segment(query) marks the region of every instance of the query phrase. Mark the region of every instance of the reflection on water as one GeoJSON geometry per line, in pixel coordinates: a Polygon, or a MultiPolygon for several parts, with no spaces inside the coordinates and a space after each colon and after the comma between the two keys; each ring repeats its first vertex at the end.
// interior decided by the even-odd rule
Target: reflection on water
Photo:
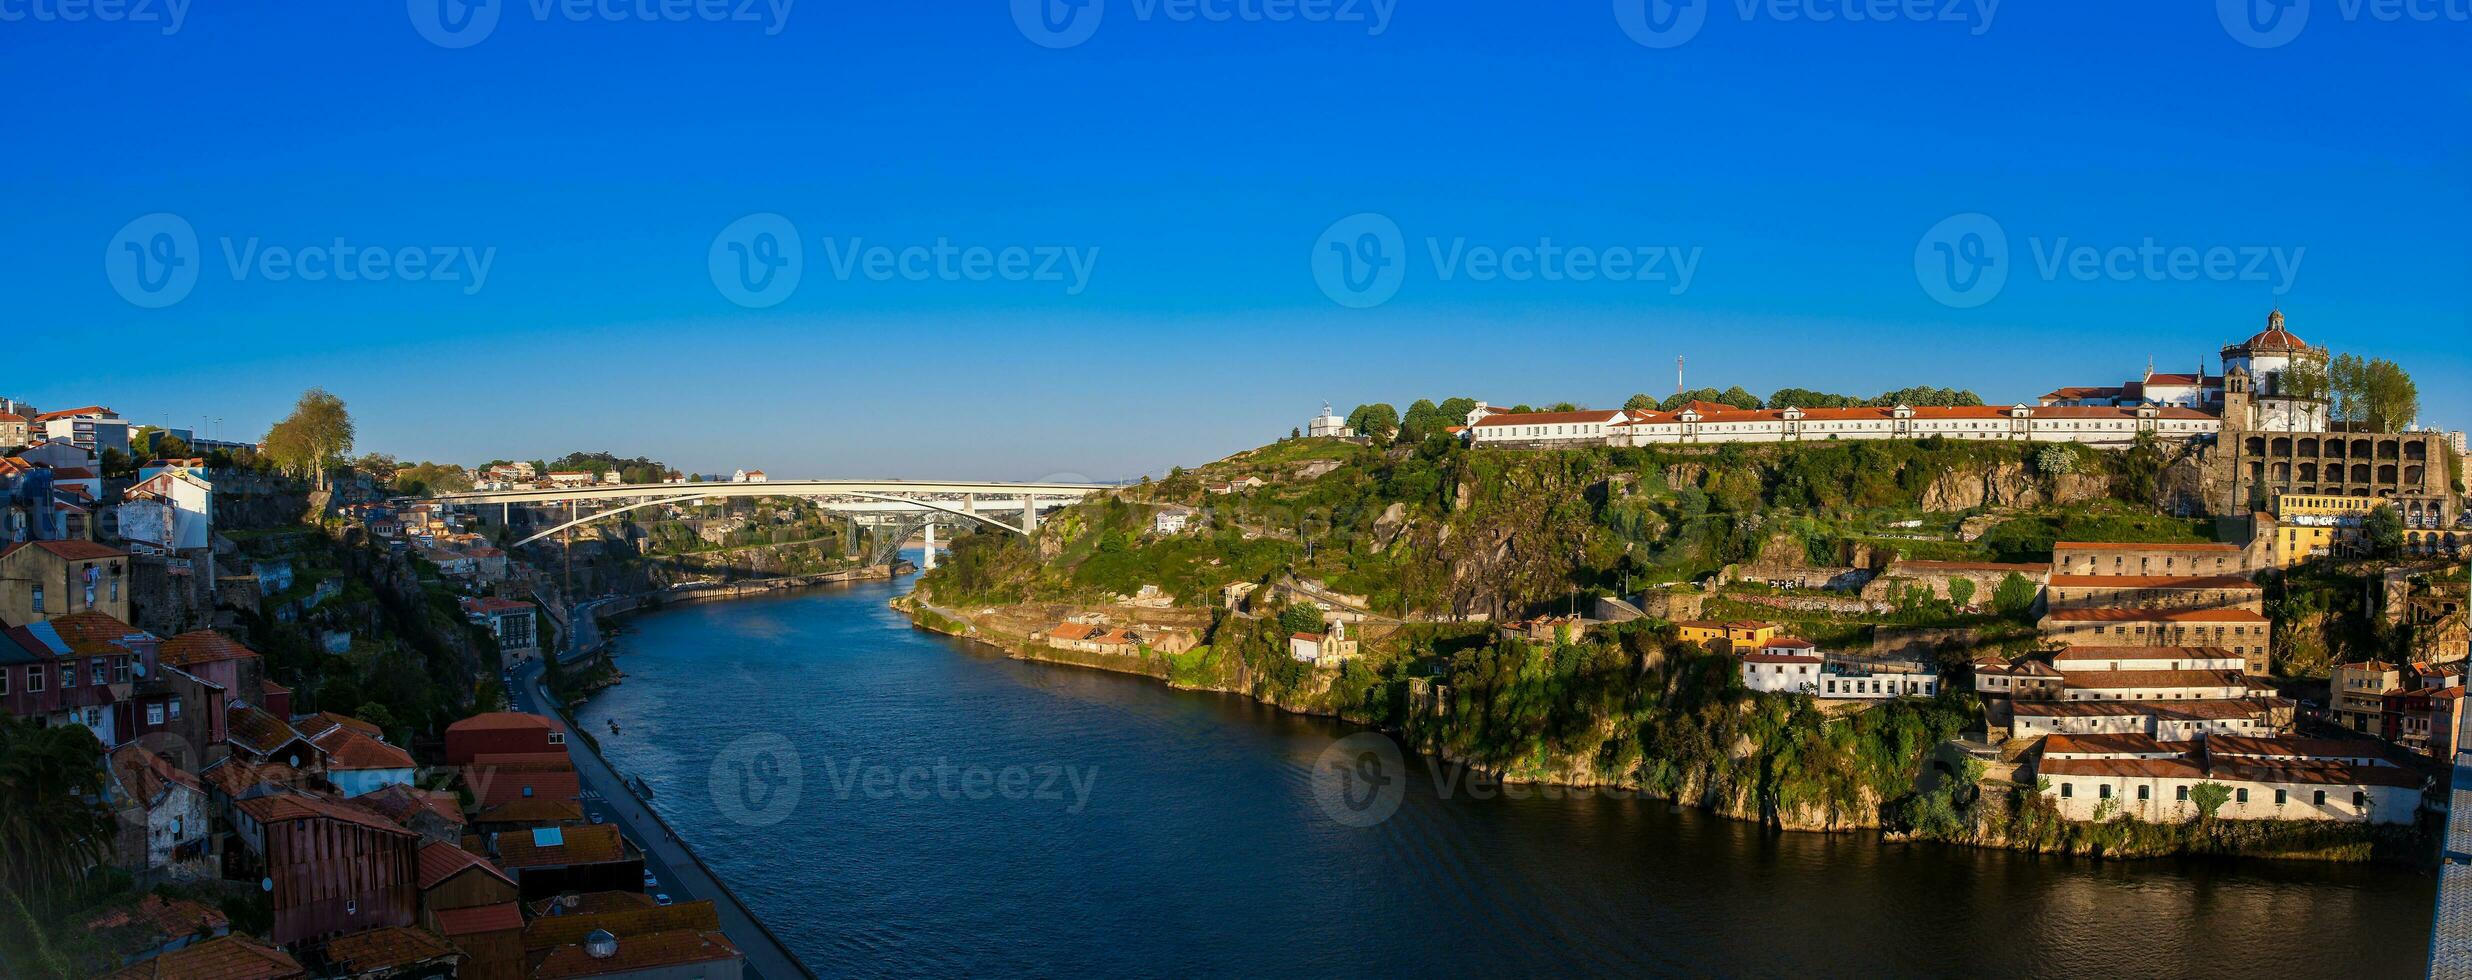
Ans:
{"type": "MultiPolygon", "coordinates": [[[[2405,976],[2421,972],[2435,879],[2420,871],[2297,864],[2099,863],[1936,846],[1884,846],[1869,837],[1781,834],[1652,801],[1581,797],[1482,798],[1411,756],[1405,797],[1392,817],[1366,829],[1341,824],[1316,799],[1313,768],[1343,728],[1230,697],[1171,691],[1149,679],[1013,661],[913,629],[883,605],[902,585],[876,583],[784,597],[684,607],[640,618],[619,646],[628,679],[583,711],[595,733],[614,717],[626,733],[602,742],[615,763],[653,784],[657,806],[819,974],[1013,973],[1614,973],[1759,975],[1878,974],[2405,976]],[[786,773],[731,771],[724,750],[760,733],[780,733],[796,751],[797,802],[779,822],[729,819],[712,793],[789,793],[786,773]]],[[[779,814],[743,799],[726,812],[779,814]]]]}

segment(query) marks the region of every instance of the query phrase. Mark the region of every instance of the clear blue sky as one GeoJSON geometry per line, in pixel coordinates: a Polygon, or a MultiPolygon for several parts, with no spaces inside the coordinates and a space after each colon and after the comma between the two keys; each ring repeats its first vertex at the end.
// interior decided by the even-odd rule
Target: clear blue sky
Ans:
{"type": "Polygon", "coordinates": [[[2261,49],[2233,36],[2212,3],[1999,3],[1986,30],[1967,23],[1817,23],[1720,0],[1686,44],[1638,44],[1605,4],[1404,4],[1386,24],[1288,21],[1180,19],[1151,0],[1104,0],[1094,34],[1063,49],[1031,43],[1006,2],[798,4],[749,22],[661,22],[503,0],[487,36],[455,50],[428,41],[402,2],[196,6],[180,25],[0,19],[0,112],[9,134],[0,250],[13,344],[0,393],[55,407],[103,401],[144,422],[222,416],[227,434],[260,432],[304,386],[325,385],[351,402],[365,449],[469,463],[600,448],[705,471],[757,465],[778,474],[1114,478],[1196,463],[1285,434],[1319,407],[1429,397],[1606,405],[1671,388],[1674,357],[1689,356],[1692,384],[1871,392],[1918,383],[1972,388],[1997,401],[2195,365],[2281,307],[2309,341],[2400,361],[2417,373],[2432,422],[2472,425],[2466,373],[2471,24],[2357,20],[2328,0],[2290,42],[2261,49]],[[1691,283],[1444,280],[1426,246],[1536,244],[1697,249],[1691,283]],[[826,252],[872,243],[1096,248],[1088,284],[836,278],[826,252]],[[493,254],[486,283],[301,281],[228,265],[253,237],[263,246],[464,247],[493,254]],[[1405,280],[1387,303],[1343,308],[1314,279],[1316,239],[1338,218],[1378,211],[1405,233],[1405,280]],[[724,225],[766,211],[797,225],[803,280],[779,305],[750,310],[723,297],[706,260],[724,225]],[[2297,274],[2264,278],[2044,273],[2036,257],[2060,245],[2133,246],[2297,252],[2297,274]],[[1944,306],[1918,283],[1917,243],[1945,217],[1990,214],[2010,243],[2010,278],[1989,303],[1944,306]],[[124,301],[107,264],[125,224],[156,211],[180,215],[200,240],[195,287],[160,310],[124,301]]]}

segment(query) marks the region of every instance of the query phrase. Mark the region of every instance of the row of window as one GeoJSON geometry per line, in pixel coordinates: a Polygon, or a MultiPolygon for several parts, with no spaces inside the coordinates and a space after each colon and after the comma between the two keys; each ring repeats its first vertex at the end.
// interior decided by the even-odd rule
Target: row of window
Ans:
{"type": "MultiPolygon", "coordinates": [[[[31,611],[41,613],[46,611],[46,588],[40,583],[34,583],[30,591],[31,611]]],[[[83,587],[84,608],[91,608],[97,604],[97,584],[90,582],[83,587]]],[[[120,597],[120,578],[114,577],[106,580],[108,597],[107,601],[118,602],[120,597]]]]}
{"type": "MultiPolygon", "coordinates": [[[[91,660],[90,684],[100,686],[110,683],[128,683],[130,676],[130,667],[125,659],[108,661],[102,657],[91,660]]],[[[55,669],[49,665],[35,664],[24,668],[23,690],[27,693],[40,693],[47,690],[47,679],[53,675],[55,669]]],[[[59,688],[65,690],[79,687],[79,673],[75,662],[60,663],[56,669],[59,688]]],[[[7,695],[11,689],[12,670],[0,668],[0,695],[7,695]]]]}
{"type": "MultiPolygon", "coordinates": [[[[2242,787],[2234,789],[2233,803],[2244,805],[2250,801],[2250,789],[2242,787]]],[[[2352,795],[2352,806],[2365,807],[2369,802],[2369,795],[2364,791],[2355,791],[2352,795]]],[[[2099,799],[2111,799],[2114,793],[2111,783],[2096,784],[2099,799]]],[[[2136,786],[2136,801],[2147,802],[2151,797],[2151,785],[2136,786]]],[[[2273,791],[2273,805],[2282,806],[2288,802],[2288,791],[2279,788],[2273,791]]],[[[2175,802],[2187,802],[2190,798],[2190,787],[2183,785],[2176,787],[2175,802]]],[[[2327,790],[2312,791],[2312,805],[2324,807],[2327,800],[2327,790]]],[[[2064,782],[2059,785],[2059,795],[2063,798],[2074,798],[2074,783],[2064,782]]]]}

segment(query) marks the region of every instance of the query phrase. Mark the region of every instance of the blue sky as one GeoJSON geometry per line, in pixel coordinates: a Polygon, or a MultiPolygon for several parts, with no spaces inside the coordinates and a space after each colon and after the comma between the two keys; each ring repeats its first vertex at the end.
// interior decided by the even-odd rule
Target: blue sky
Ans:
{"type": "Polygon", "coordinates": [[[1088,38],[1061,48],[1034,42],[1007,2],[748,5],[749,19],[661,21],[653,0],[571,7],[502,0],[486,33],[440,33],[433,1],[180,7],[150,0],[151,21],[60,21],[54,4],[0,3],[0,116],[10,121],[0,259],[12,325],[58,352],[0,371],[0,393],[52,407],[103,401],[142,421],[221,417],[227,434],[260,432],[304,386],[325,385],[352,403],[366,449],[464,462],[604,449],[706,471],[757,465],[778,474],[1017,478],[1153,474],[1267,441],[1332,403],[1451,397],[1606,405],[1671,387],[1678,354],[1698,384],[1870,392],[1920,383],[1972,388],[1997,401],[2198,364],[2281,308],[2309,341],[2403,362],[2419,378],[2431,422],[2472,425],[2465,346],[2472,86],[2459,67],[2472,27],[2458,19],[2382,21],[2346,0],[2318,0],[2295,37],[2239,36],[2208,2],[1960,5],[1961,20],[1812,21],[1853,1],[1704,5],[1695,33],[1632,36],[1608,4],[1397,4],[1376,33],[1374,0],[1302,8],[1212,0],[1213,21],[1165,0],[1101,0],[1088,38]],[[798,286],[769,306],[740,306],[716,285],[716,235],[750,213],[786,218],[802,253],[798,286]],[[832,256],[935,243],[1084,258],[1087,280],[839,272],[832,256]],[[1334,222],[1368,212],[1398,229],[1400,281],[1367,309],[1341,305],[1314,274],[1334,222]],[[1434,257],[1534,249],[1545,241],[1649,261],[1663,279],[1520,280],[1434,257]],[[2007,247],[2005,284],[1944,304],[1926,286],[1948,218],[1984,214],[2007,247]],[[125,300],[112,268],[164,227],[169,213],[194,235],[195,283],[158,309],[125,300]],[[268,247],[315,256],[341,243],[460,272],[455,281],[311,281],[265,260],[268,247]],[[2102,250],[2151,242],[2164,258],[2105,267],[2102,250]]]}

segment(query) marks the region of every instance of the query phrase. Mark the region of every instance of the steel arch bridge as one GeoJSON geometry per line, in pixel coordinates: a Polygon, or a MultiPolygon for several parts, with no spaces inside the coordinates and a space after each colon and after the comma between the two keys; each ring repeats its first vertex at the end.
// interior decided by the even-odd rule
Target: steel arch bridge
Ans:
{"type": "Polygon", "coordinates": [[[425,500],[455,506],[568,505],[571,519],[515,542],[518,546],[565,533],[582,526],[644,508],[722,498],[794,497],[809,499],[856,522],[891,525],[901,529],[896,542],[924,528],[932,539],[934,524],[949,519],[1026,535],[1036,531],[1039,514],[1115,487],[1107,484],[1044,482],[1035,483],[877,480],[799,480],[785,481],[639,484],[597,484],[537,489],[468,492],[433,495],[425,500]],[[579,512],[583,503],[614,504],[586,515],[579,512]],[[1013,523],[1001,517],[1018,513],[1013,523]]]}

